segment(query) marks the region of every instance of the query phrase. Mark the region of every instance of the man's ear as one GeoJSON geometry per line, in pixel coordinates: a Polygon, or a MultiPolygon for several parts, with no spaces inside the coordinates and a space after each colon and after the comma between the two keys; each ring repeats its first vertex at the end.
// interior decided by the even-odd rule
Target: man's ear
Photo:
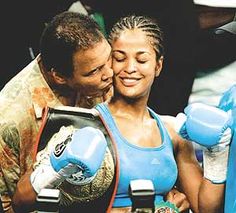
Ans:
{"type": "Polygon", "coordinates": [[[53,67],[50,72],[51,77],[56,84],[66,84],[66,82],[67,82],[65,77],[54,69],[53,67]]]}
{"type": "Polygon", "coordinates": [[[164,58],[162,55],[157,61],[155,71],[155,77],[158,77],[159,76],[162,69],[163,64],[163,60],[164,58]]]}

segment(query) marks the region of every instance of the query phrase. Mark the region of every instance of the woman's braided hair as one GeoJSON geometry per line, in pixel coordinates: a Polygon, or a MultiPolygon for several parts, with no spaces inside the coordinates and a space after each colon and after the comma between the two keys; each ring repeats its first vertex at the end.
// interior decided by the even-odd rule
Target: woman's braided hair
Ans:
{"type": "Polygon", "coordinates": [[[119,38],[120,34],[124,31],[128,29],[128,30],[139,29],[143,31],[150,40],[151,44],[156,52],[157,56],[157,59],[164,55],[163,38],[163,34],[159,26],[155,20],[149,17],[144,16],[140,16],[130,15],[131,16],[122,17],[112,28],[109,35],[108,39],[111,44],[114,41],[119,38]]]}

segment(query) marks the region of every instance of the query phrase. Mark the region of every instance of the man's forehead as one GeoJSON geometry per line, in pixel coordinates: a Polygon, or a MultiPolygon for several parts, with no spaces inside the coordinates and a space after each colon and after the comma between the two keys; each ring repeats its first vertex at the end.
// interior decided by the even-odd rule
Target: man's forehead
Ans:
{"type": "Polygon", "coordinates": [[[81,50],[77,52],[74,56],[74,64],[80,67],[87,67],[87,69],[93,69],[97,67],[101,66],[107,62],[111,54],[111,47],[108,42],[104,39],[104,40],[98,43],[90,48],[85,50],[81,50]]]}

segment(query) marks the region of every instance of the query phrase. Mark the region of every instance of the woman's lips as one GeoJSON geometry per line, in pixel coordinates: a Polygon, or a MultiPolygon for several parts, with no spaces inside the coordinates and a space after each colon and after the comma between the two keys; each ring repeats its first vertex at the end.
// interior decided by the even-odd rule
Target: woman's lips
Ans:
{"type": "Polygon", "coordinates": [[[121,81],[124,86],[128,86],[128,87],[136,85],[140,79],[141,78],[131,77],[133,78],[127,77],[120,77],[121,81]]]}

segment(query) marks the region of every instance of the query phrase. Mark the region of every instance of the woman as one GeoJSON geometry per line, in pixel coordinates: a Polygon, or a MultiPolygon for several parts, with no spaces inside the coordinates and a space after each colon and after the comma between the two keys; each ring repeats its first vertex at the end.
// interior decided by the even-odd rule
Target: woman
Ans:
{"type": "Polygon", "coordinates": [[[208,199],[209,205],[208,207],[204,201],[204,197],[207,193],[206,188],[211,190],[210,195],[219,195],[216,199],[212,198],[212,203],[217,206],[216,209],[220,206],[223,192],[223,184],[214,185],[209,181],[203,178],[201,169],[196,159],[192,145],[179,137],[173,129],[170,124],[163,122],[160,117],[147,107],[147,102],[154,79],[160,75],[163,63],[163,57],[162,34],[158,26],[153,20],[140,16],[129,16],[122,19],[116,23],[112,29],[109,39],[112,46],[112,65],[114,72],[114,95],[109,103],[100,104],[96,107],[106,121],[117,144],[120,163],[120,175],[118,188],[113,206],[112,212],[126,212],[130,209],[131,201],[128,194],[128,187],[130,180],[137,179],[151,179],[154,183],[156,194],[155,200],[156,204],[163,201],[163,196],[175,185],[176,181],[186,195],[191,205],[191,209],[195,212],[199,212],[202,204],[210,213],[211,203],[208,199]]]}

